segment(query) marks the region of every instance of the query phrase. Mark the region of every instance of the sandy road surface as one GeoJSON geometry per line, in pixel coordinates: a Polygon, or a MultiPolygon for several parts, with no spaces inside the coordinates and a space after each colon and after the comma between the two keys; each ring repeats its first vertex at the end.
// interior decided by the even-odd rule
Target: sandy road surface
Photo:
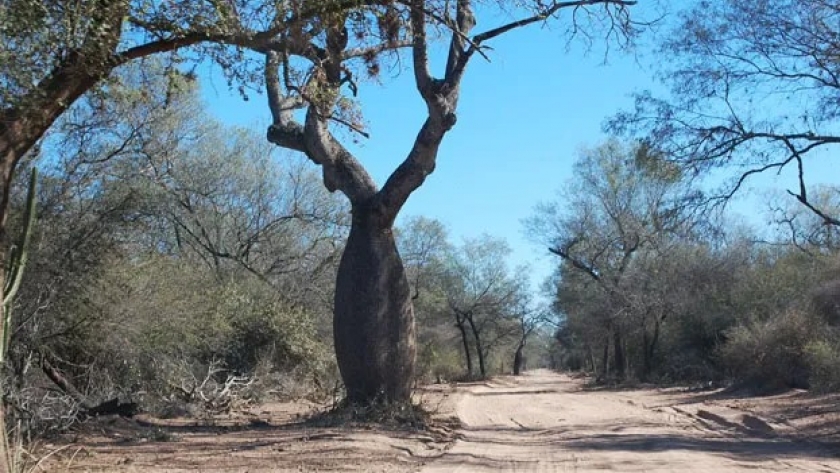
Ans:
{"type": "Polygon", "coordinates": [[[653,391],[582,391],[580,382],[546,371],[537,371],[520,378],[506,378],[463,388],[463,395],[457,402],[457,413],[463,423],[462,436],[445,454],[423,466],[422,473],[503,471],[518,472],[613,471],[702,472],[777,471],[840,472],[840,451],[824,443],[792,438],[784,432],[783,426],[722,407],[691,403],[685,399],[666,399],[653,391]]]}

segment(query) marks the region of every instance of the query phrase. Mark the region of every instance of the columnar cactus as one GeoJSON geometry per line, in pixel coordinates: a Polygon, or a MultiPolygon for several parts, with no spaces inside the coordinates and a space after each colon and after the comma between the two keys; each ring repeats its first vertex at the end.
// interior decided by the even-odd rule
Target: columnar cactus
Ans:
{"type": "Polygon", "coordinates": [[[5,356],[8,351],[11,333],[11,311],[14,298],[20,287],[28,255],[28,247],[35,221],[35,216],[37,169],[33,168],[31,174],[26,203],[23,230],[17,241],[10,250],[3,295],[3,329],[0,341],[0,366],[5,360],[5,356]]]}

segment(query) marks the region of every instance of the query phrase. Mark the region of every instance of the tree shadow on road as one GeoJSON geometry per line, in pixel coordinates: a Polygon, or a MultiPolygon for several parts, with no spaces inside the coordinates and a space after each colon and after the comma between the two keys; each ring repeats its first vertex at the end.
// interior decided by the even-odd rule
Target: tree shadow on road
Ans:
{"type": "Polygon", "coordinates": [[[788,439],[700,438],[670,434],[602,434],[561,441],[563,448],[580,451],[612,451],[657,452],[678,450],[683,451],[698,451],[717,454],[742,461],[765,461],[769,458],[820,458],[833,459],[840,458],[840,444],[836,443],[817,445],[809,442],[793,441],[788,439]]]}

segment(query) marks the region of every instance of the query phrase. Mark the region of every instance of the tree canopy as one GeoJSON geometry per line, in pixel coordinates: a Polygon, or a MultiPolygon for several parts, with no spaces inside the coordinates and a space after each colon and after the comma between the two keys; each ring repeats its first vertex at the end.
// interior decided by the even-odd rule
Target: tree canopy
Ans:
{"type": "Polygon", "coordinates": [[[830,154],[840,140],[837,132],[838,52],[836,24],[840,11],[834,2],[821,0],[741,2],[728,0],[719,2],[697,1],[678,11],[675,18],[656,40],[657,66],[661,80],[670,90],[666,97],[646,92],[636,95],[636,108],[619,113],[608,122],[609,130],[642,139],[663,153],[670,161],[684,166],[690,172],[702,176],[720,167],[737,172],[737,176],[709,200],[713,201],[728,200],[752,175],[792,168],[799,182],[789,193],[827,223],[837,225],[840,221],[808,194],[808,161],[831,159],[830,154]]]}

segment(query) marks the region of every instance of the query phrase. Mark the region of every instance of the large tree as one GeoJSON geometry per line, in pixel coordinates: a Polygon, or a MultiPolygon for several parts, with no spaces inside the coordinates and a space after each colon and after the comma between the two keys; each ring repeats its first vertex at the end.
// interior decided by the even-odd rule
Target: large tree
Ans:
{"type": "MultiPolygon", "coordinates": [[[[321,15],[316,28],[293,33],[311,46],[296,56],[292,51],[270,52],[266,55],[266,83],[274,122],[268,130],[268,139],[275,144],[302,152],[322,168],[324,184],[330,191],[341,191],[350,201],[353,216],[351,230],[337,276],[334,327],[336,355],[350,401],[368,402],[374,399],[408,400],[412,384],[415,358],[414,323],[410,286],[392,234],[394,220],[409,197],[435,169],[439,146],[447,132],[455,125],[461,84],[468,63],[474,56],[485,54],[485,43],[513,29],[556,19],[563,10],[574,10],[573,21],[583,18],[607,23],[608,35],[623,35],[629,28],[628,6],[636,2],[621,0],[537,1],[517,2],[512,13],[523,15],[521,19],[476,33],[476,5],[473,1],[403,0],[321,15]],[[374,75],[380,68],[378,53],[408,47],[416,87],[429,112],[410,151],[380,189],[355,155],[337,139],[333,128],[341,126],[360,132],[355,111],[345,92],[355,92],[358,86],[354,72],[361,69],[374,75]],[[450,38],[447,58],[439,76],[432,73],[431,55],[432,43],[441,36],[450,38]]],[[[493,14],[494,6],[483,11],[493,14]]]]}

